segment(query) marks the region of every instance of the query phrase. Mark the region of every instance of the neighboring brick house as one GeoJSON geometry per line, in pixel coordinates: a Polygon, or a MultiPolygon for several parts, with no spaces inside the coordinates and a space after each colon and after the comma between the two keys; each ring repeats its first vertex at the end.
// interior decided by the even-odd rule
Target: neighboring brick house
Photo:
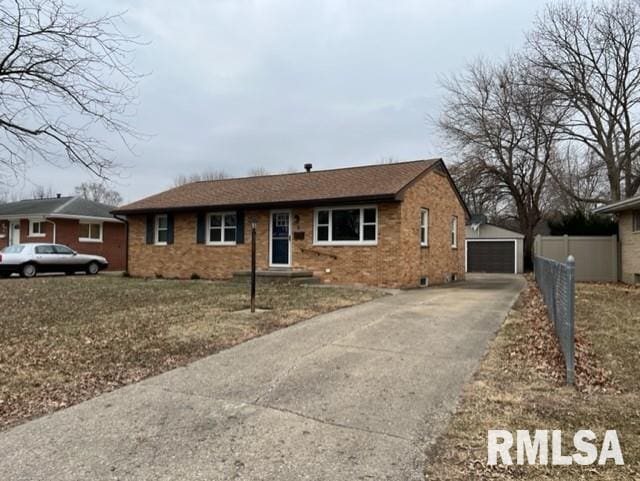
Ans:
{"type": "Polygon", "coordinates": [[[53,198],[24,200],[0,205],[0,249],[11,244],[41,242],[62,244],[82,253],[104,256],[109,261],[109,270],[124,270],[126,262],[126,226],[124,222],[115,218],[110,212],[113,207],[78,197],[67,197],[60,196],[53,198]]]}
{"type": "Polygon", "coordinates": [[[596,213],[607,214],[615,214],[618,220],[618,229],[620,253],[619,270],[620,274],[619,276],[620,280],[626,283],[633,284],[640,283],[640,196],[613,203],[595,210],[596,213]]]}
{"type": "Polygon", "coordinates": [[[317,171],[306,165],[308,172],[189,183],[119,208],[114,213],[126,215],[129,225],[128,271],[133,276],[183,278],[196,275],[203,278],[224,279],[250,268],[251,224],[255,219],[257,236],[257,265],[261,271],[306,271],[327,283],[360,284],[394,287],[409,287],[446,282],[464,276],[465,219],[469,214],[442,160],[436,159],[317,171]]]}

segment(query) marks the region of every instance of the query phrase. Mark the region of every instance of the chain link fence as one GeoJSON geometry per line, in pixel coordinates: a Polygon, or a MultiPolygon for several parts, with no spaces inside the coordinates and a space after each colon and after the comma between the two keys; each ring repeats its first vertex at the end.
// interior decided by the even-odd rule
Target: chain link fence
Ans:
{"type": "Polygon", "coordinates": [[[542,257],[534,256],[534,270],[536,282],[542,294],[562,350],[565,359],[567,384],[574,385],[575,371],[574,318],[575,296],[575,259],[570,255],[565,263],[542,257]]]}

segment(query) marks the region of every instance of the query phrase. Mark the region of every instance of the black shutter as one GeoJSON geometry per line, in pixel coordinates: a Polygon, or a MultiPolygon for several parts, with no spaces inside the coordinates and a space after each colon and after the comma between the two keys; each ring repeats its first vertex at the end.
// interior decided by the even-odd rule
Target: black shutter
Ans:
{"type": "Polygon", "coordinates": [[[170,213],[168,214],[167,215],[167,244],[173,244],[174,242],[174,215],[170,213]]]}
{"type": "Polygon", "coordinates": [[[198,244],[204,244],[205,242],[206,219],[206,215],[202,212],[197,213],[196,239],[198,244]]]}
{"type": "Polygon", "coordinates": [[[146,218],[146,243],[149,244],[153,244],[154,242],[155,217],[154,215],[149,214],[146,218]]]}
{"type": "Polygon", "coordinates": [[[244,232],[245,214],[245,210],[238,210],[236,216],[237,227],[236,228],[236,244],[244,244],[244,232]]]}

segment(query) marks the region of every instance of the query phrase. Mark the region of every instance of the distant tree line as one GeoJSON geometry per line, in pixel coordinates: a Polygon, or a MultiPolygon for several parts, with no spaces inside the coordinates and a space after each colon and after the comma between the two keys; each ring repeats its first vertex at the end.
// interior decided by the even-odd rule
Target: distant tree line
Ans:
{"type": "MultiPolygon", "coordinates": [[[[99,182],[84,182],[74,188],[74,195],[90,200],[112,206],[117,206],[122,204],[123,200],[122,195],[117,191],[108,187],[106,184],[99,182]]],[[[56,197],[59,194],[64,196],[69,194],[55,192],[52,186],[35,185],[32,189],[30,193],[23,197],[34,199],[47,199],[56,197]]],[[[0,204],[5,203],[19,201],[22,197],[17,192],[9,190],[0,190],[0,204]]]]}
{"type": "MultiPolygon", "coordinates": [[[[209,181],[225,179],[233,177],[230,174],[223,170],[206,170],[200,173],[195,173],[187,175],[182,174],[177,176],[173,179],[173,186],[176,187],[184,185],[189,183],[203,181],[209,181]]],[[[249,177],[260,176],[275,174],[263,166],[257,166],[249,169],[245,175],[249,177]]],[[[297,171],[291,167],[280,173],[293,173],[297,171]]]]}

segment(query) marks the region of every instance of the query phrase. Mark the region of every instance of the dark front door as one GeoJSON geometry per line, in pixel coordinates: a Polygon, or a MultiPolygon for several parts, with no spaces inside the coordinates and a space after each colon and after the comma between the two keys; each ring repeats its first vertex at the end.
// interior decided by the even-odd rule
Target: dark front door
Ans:
{"type": "Polygon", "coordinates": [[[278,266],[290,266],[290,212],[280,211],[278,212],[272,212],[271,217],[271,265],[278,266]]]}
{"type": "Polygon", "coordinates": [[[474,272],[503,273],[515,273],[515,242],[511,241],[476,241],[468,240],[467,245],[467,272],[474,272]]]}

